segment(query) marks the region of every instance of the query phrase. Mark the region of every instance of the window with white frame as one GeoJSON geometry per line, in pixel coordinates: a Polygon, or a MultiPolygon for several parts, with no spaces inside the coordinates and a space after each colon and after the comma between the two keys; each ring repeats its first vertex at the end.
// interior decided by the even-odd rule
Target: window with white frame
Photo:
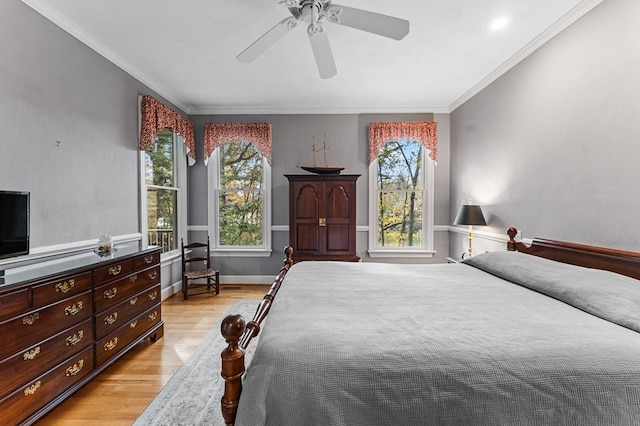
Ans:
{"type": "Polygon", "coordinates": [[[208,163],[209,181],[210,233],[213,237],[211,250],[232,252],[236,255],[243,254],[268,256],[271,249],[270,226],[270,192],[271,175],[270,166],[266,158],[252,142],[244,140],[224,141],[214,150],[208,163]]]}
{"type": "Polygon", "coordinates": [[[179,249],[179,242],[186,232],[186,195],[184,190],[186,179],[186,151],[183,138],[167,128],[157,131],[153,144],[142,151],[142,201],[142,230],[144,242],[150,246],[161,246],[165,254],[179,249]]]}
{"type": "Polygon", "coordinates": [[[410,255],[429,256],[433,255],[433,212],[434,164],[428,155],[428,151],[420,142],[413,140],[390,140],[383,144],[376,157],[370,164],[370,213],[369,254],[373,257],[377,256],[410,255]]]}

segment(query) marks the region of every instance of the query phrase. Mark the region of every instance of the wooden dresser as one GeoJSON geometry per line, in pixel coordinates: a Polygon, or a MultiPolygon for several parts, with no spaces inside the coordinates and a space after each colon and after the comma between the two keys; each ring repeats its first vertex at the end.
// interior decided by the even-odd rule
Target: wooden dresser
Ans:
{"type": "Polygon", "coordinates": [[[356,261],[360,259],[356,254],[356,181],[360,175],[285,175],[289,181],[289,243],[294,249],[294,256],[295,261],[308,260],[325,260],[356,261]]]}
{"type": "Polygon", "coordinates": [[[160,249],[141,250],[132,246],[118,248],[105,257],[89,252],[6,271],[6,276],[0,280],[0,424],[31,424],[111,364],[137,343],[148,337],[154,341],[163,336],[163,323],[161,315],[160,249]]]}

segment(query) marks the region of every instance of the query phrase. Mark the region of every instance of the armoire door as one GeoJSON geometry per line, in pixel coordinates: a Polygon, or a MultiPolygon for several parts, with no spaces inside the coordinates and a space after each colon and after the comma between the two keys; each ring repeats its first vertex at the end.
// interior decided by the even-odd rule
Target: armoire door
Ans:
{"type": "Polygon", "coordinates": [[[356,181],[359,175],[286,175],[290,182],[289,191],[289,220],[290,244],[294,249],[294,260],[342,260],[355,261],[360,259],[356,255],[356,226],[356,181]]]}

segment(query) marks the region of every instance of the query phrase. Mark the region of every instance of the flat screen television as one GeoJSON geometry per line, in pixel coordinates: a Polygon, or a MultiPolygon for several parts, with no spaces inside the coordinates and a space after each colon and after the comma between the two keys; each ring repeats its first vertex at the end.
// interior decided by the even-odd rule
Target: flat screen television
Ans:
{"type": "Polygon", "coordinates": [[[25,191],[4,191],[0,190],[0,259],[29,254],[29,221],[30,199],[30,193],[25,191]]]}

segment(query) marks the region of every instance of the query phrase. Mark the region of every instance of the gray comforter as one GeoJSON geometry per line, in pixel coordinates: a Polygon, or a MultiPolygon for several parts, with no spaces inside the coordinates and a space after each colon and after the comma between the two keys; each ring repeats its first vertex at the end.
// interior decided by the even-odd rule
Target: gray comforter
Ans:
{"type": "Polygon", "coordinates": [[[246,372],[236,425],[244,426],[383,425],[640,425],[640,334],[632,329],[640,329],[640,282],[619,275],[564,265],[522,254],[504,252],[476,256],[466,263],[441,265],[406,265],[371,263],[303,262],[292,266],[267,317],[251,364],[246,372]],[[563,289],[563,278],[569,290],[563,289]]]}

